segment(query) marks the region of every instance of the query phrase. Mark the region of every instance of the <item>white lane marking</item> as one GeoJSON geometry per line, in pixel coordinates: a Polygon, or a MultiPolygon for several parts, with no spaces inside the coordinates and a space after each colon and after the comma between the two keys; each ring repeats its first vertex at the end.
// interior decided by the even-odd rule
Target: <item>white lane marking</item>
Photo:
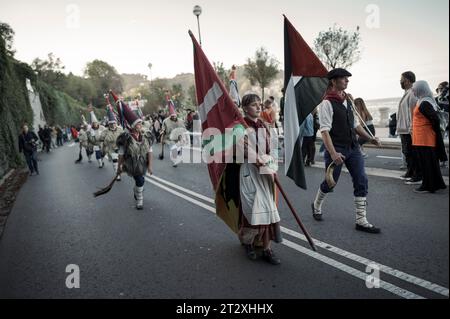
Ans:
{"type": "MultiPolygon", "coordinates": [[[[449,297],[449,289],[445,287],[406,273],[388,266],[379,263],[347,251],[321,241],[314,238],[315,245],[333,253],[338,255],[367,266],[371,264],[376,264],[380,267],[380,271],[405,281],[421,287],[438,294],[449,297]]],[[[303,241],[307,242],[306,237],[302,234],[284,227],[281,227],[282,232],[303,241]]],[[[188,193],[201,199],[208,198],[208,202],[214,203],[214,200],[205,196],[189,190],[176,184],[176,188],[184,192],[188,193]]],[[[153,175],[151,177],[164,182],[168,185],[175,185],[153,175]]],[[[215,209],[207,209],[215,214],[215,209]]],[[[189,198],[188,200],[192,202],[192,201],[199,202],[189,198]]]]}
{"type": "MultiPolygon", "coordinates": [[[[311,250],[289,241],[283,238],[283,244],[299,252],[309,255],[309,256],[325,263],[337,269],[345,272],[357,278],[361,279],[365,281],[367,277],[367,274],[356,269],[339,262],[333,259],[316,252],[311,251],[311,250]]],[[[409,291],[396,286],[384,281],[380,280],[380,288],[384,289],[394,294],[403,298],[410,299],[425,299],[425,298],[409,291]]],[[[215,214],[215,208],[198,201],[187,196],[162,185],[147,177],[146,176],[146,180],[150,183],[192,203],[201,207],[215,214]]]]}
{"type": "MultiPolygon", "coordinates": [[[[405,173],[402,171],[391,170],[379,168],[365,167],[366,175],[371,176],[383,177],[390,178],[399,179],[401,175],[405,173]]],[[[322,169],[324,169],[326,163],[322,162],[316,162],[316,164],[312,165],[312,167],[322,169]]],[[[448,187],[449,185],[449,177],[447,176],[443,176],[444,182],[445,182],[448,187]]],[[[343,172],[348,173],[348,170],[344,167],[342,170],[343,172]]]]}
{"type": "Polygon", "coordinates": [[[191,195],[210,203],[215,204],[215,201],[212,199],[208,197],[192,191],[184,188],[175,184],[160,178],[153,175],[151,177],[160,182],[167,185],[191,195]]]}
{"type": "Polygon", "coordinates": [[[215,213],[215,208],[214,208],[194,199],[190,197],[173,190],[165,186],[159,184],[151,179],[147,177],[144,178],[150,183],[165,190],[166,191],[186,200],[209,211],[215,213]]]}
{"type": "MultiPolygon", "coordinates": [[[[408,274],[390,267],[368,259],[357,255],[339,248],[315,239],[314,240],[315,245],[324,249],[351,260],[362,264],[367,266],[371,264],[376,264],[380,269],[380,271],[405,281],[421,287],[436,293],[444,296],[449,297],[449,289],[447,288],[408,274]]],[[[302,240],[306,242],[308,241],[304,235],[281,226],[281,230],[285,233],[291,236],[302,240]]]]}
{"type": "Polygon", "coordinates": [[[402,159],[401,157],[397,157],[383,156],[376,156],[377,158],[384,159],[400,160],[402,160],[402,159]]]}
{"type": "MultiPolygon", "coordinates": [[[[321,254],[304,247],[283,238],[283,244],[301,253],[305,254],[326,264],[330,266],[338,269],[348,274],[364,281],[366,281],[367,277],[367,273],[365,273],[321,254]]],[[[421,296],[382,280],[379,280],[380,288],[406,299],[426,299],[421,296]]]]}

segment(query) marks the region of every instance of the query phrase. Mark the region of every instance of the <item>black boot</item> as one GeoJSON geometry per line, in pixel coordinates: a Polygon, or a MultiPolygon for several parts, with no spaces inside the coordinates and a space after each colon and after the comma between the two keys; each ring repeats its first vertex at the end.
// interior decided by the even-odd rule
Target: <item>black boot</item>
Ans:
{"type": "Polygon", "coordinates": [[[263,253],[263,259],[273,265],[279,265],[281,262],[281,260],[277,257],[276,256],[273,252],[273,251],[269,249],[270,250],[264,250],[263,253]]]}
{"type": "Polygon", "coordinates": [[[311,204],[313,218],[317,221],[323,221],[323,218],[321,213],[317,213],[317,211],[314,206],[314,203],[311,204]]]}
{"type": "Polygon", "coordinates": [[[255,250],[253,246],[254,245],[250,245],[244,244],[245,249],[247,257],[251,260],[253,261],[257,259],[256,251],[255,250]]]}

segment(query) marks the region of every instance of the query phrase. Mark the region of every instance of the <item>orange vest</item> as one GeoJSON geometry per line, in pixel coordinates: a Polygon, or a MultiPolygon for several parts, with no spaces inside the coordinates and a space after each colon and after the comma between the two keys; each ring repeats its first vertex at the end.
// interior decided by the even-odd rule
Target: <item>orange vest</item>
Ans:
{"type": "Polygon", "coordinates": [[[413,146],[419,146],[436,147],[436,134],[433,129],[431,123],[419,110],[419,105],[417,105],[413,112],[412,138],[412,142],[413,146]]]}

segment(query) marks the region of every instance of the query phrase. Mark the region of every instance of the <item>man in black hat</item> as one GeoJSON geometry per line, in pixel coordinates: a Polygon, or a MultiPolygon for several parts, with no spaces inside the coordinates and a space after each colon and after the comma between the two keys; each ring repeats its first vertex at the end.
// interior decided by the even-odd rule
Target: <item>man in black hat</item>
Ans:
{"type": "MultiPolygon", "coordinates": [[[[380,229],[369,223],[366,217],[368,182],[364,167],[364,161],[356,136],[356,134],[366,139],[375,145],[380,146],[379,140],[369,135],[359,123],[357,114],[355,114],[354,107],[351,96],[345,93],[351,73],[344,69],[339,68],[333,70],[328,73],[329,85],[323,101],[319,106],[319,113],[320,129],[326,149],[324,157],[325,157],[326,170],[333,162],[336,166],[333,172],[334,181],[337,183],[344,163],[352,177],[354,190],[354,199],[356,211],[356,230],[371,233],[380,233],[380,229]]],[[[322,204],[327,194],[334,190],[325,180],[320,186],[312,207],[313,216],[315,220],[322,221],[322,204]]]]}

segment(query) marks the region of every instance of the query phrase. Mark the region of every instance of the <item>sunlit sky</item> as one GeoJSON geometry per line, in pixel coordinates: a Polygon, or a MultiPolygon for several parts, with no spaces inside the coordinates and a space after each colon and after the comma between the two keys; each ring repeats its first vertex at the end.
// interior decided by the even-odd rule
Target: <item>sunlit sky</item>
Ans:
{"type": "Polygon", "coordinates": [[[211,61],[222,61],[227,69],[233,64],[243,65],[259,46],[263,46],[280,61],[280,67],[284,65],[283,22],[282,13],[286,15],[311,46],[319,32],[335,24],[351,30],[361,27],[362,43],[362,59],[349,70],[355,75],[351,79],[349,92],[367,99],[401,96],[402,92],[399,85],[400,73],[409,70],[414,71],[419,79],[428,80],[433,87],[449,78],[449,0],[416,1],[398,0],[327,0],[317,1],[295,0],[164,0],[91,1],[85,0],[42,0],[36,1],[14,0],[0,0],[0,21],[10,24],[16,33],[14,47],[17,51],[16,58],[29,63],[36,57],[45,58],[50,51],[62,59],[67,71],[81,75],[86,63],[95,59],[101,59],[111,64],[121,73],[141,73],[153,77],[172,77],[180,73],[193,72],[192,44],[187,33],[189,28],[198,36],[196,17],[192,13],[193,6],[199,4],[203,10],[200,19],[203,48],[211,61]],[[369,4],[376,4],[380,11],[378,28],[370,28],[366,22],[369,15],[366,11],[369,4]],[[153,65],[151,75],[147,66],[150,61],[153,65]]]}

